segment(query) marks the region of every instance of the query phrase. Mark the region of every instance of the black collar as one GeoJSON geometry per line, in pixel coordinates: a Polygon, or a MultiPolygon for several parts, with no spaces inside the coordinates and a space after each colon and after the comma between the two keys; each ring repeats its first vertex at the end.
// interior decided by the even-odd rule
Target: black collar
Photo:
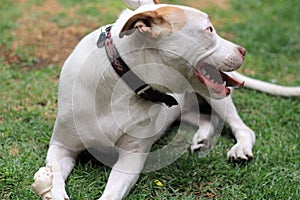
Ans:
{"type": "Polygon", "coordinates": [[[161,102],[165,104],[170,107],[178,104],[175,98],[165,93],[159,91],[153,88],[142,80],[135,74],[134,74],[120,56],[112,40],[111,35],[111,26],[105,27],[105,31],[102,31],[97,42],[98,49],[105,46],[106,52],[109,59],[113,68],[116,72],[133,91],[139,96],[145,99],[156,103],[161,102]]]}

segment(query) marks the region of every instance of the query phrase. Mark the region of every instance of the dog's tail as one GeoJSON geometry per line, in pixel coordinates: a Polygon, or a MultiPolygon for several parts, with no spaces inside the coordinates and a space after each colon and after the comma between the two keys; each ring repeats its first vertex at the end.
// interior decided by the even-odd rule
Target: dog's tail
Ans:
{"type": "Polygon", "coordinates": [[[300,87],[292,87],[282,86],[274,84],[269,83],[251,78],[243,75],[237,72],[230,72],[230,75],[235,79],[241,82],[244,81],[246,81],[245,82],[244,86],[248,88],[249,88],[264,92],[269,94],[281,96],[287,96],[285,97],[292,96],[300,96],[300,87]]]}

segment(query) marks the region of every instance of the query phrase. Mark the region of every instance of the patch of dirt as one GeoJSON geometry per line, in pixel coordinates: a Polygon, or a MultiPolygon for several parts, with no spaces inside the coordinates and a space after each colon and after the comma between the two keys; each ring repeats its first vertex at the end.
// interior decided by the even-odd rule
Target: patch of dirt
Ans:
{"type": "Polygon", "coordinates": [[[10,148],[9,151],[9,155],[14,157],[19,156],[19,150],[16,148],[10,148]]]}
{"type": "Polygon", "coordinates": [[[212,182],[209,182],[205,183],[201,183],[200,185],[194,184],[194,185],[197,189],[196,193],[195,191],[194,193],[196,196],[200,196],[205,199],[214,199],[218,198],[221,193],[221,186],[215,186],[212,182]]]}
{"type": "MultiPolygon", "coordinates": [[[[62,6],[55,0],[44,0],[44,2],[38,5],[31,5],[30,10],[25,9],[21,18],[17,22],[19,27],[12,33],[14,40],[11,49],[5,50],[0,47],[0,53],[4,58],[4,64],[22,64],[23,67],[25,62],[23,56],[17,53],[19,48],[24,52],[25,50],[25,57],[29,55],[33,58],[30,66],[24,66],[27,67],[33,67],[37,68],[46,66],[50,64],[57,64],[62,65],[65,60],[80,40],[89,30],[93,30],[102,24],[90,21],[85,21],[81,23],[84,20],[79,20],[83,17],[78,15],[75,10],[80,7],[76,7],[67,8],[62,6]],[[61,27],[60,22],[64,20],[64,16],[60,16],[58,14],[65,13],[67,18],[79,23],[74,23],[61,27]],[[53,16],[58,16],[57,21],[53,20],[53,16]]],[[[189,0],[184,2],[187,5],[200,9],[202,8],[216,5],[222,9],[226,9],[228,4],[227,0],[189,0]]],[[[20,7],[28,5],[28,2],[24,0],[19,0],[20,7]]]]}
{"type": "Polygon", "coordinates": [[[35,67],[40,67],[45,66],[51,63],[54,64],[62,64],[67,57],[71,52],[82,37],[86,34],[88,30],[91,30],[99,26],[95,23],[91,22],[80,23],[75,25],[71,25],[64,27],[60,27],[58,23],[53,22],[51,19],[55,14],[63,13],[67,13],[67,17],[76,20],[80,17],[75,15],[75,8],[64,8],[55,0],[46,0],[40,5],[33,5],[30,10],[24,11],[23,16],[18,21],[19,26],[12,34],[15,40],[14,41],[11,48],[12,51],[5,51],[4,54],[6,63],[17,63],[22,62],[22,58],[14,53],[20,48],[24,51],[31,51],[35,59],[34,63],[35,67]]]}

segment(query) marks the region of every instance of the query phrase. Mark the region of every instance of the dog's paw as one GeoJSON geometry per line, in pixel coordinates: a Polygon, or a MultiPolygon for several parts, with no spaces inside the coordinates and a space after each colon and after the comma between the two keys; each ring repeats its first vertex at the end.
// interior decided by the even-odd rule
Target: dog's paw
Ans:
{"type": "Polygon", "coordinates": [[[244,162],[252,160],[253,156],[252,151],[252,144],[248,144],[247,142],[239,142],[232,147],[227,154],[227,158],[229,161],[238,162],[244,162]]]}
{"type": "Polygon", "coordinates": [[[191,151],[194,153],[200,153],[208,151],[211,148],[212,142],[210,138],[202,138],[201,140],[199,137],[196,141],[195,140],[191,146],[191,151]]]}

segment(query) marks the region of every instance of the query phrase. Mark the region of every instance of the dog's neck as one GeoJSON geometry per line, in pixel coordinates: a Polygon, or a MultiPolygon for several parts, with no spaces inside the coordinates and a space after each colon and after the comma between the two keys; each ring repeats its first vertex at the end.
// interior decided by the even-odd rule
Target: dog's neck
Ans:
{"type": "Polygon", "coordinates": [[[154,88],[145,82],[136,75],[123,60],[118,51],[118,50],[114,44],[111,34],[111,26],[102,27],[101,33],[98,40],[97,45],[100,48],[105,47],[106,52],[107,56],[110,61],[112,67],[122,80],[135,92],[137,96],[144,98],[146,100],[156,103],[164,103],[170,107],[178,104],[175,98],[154,88]]]}

